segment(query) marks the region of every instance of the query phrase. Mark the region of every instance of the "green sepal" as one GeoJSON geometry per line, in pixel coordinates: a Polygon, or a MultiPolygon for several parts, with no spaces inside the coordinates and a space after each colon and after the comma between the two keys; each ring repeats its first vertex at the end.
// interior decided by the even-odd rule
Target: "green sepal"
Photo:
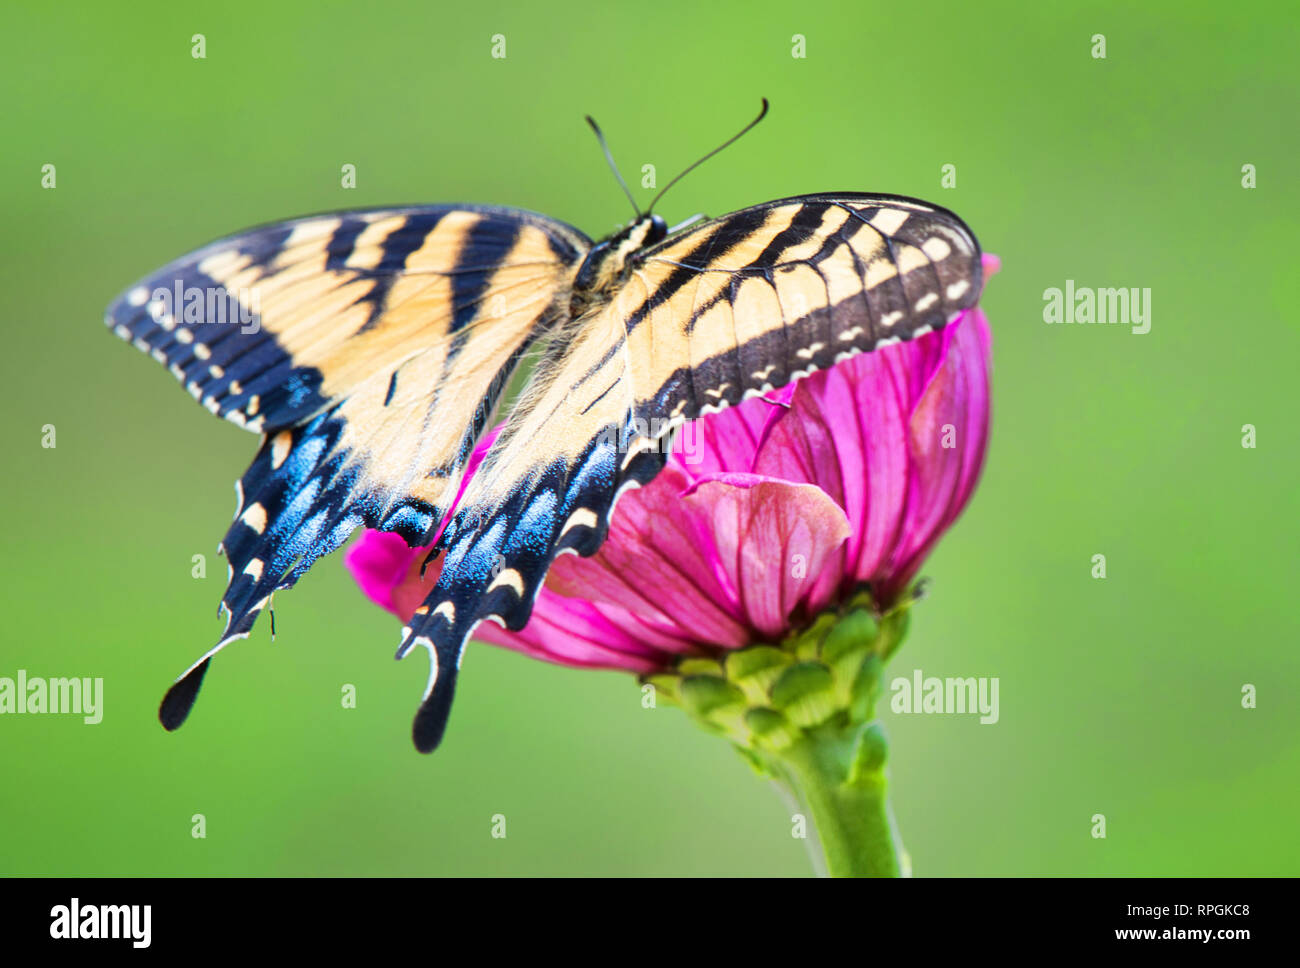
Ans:
{"type": "Polygon", "coordinates": [[[679,660],[676,671],[680,676],[702,675],[725,676],[722,663],[715,659],[696,657],[687,657],[679,660]]]}
{"type": "Polygon", "coordinates": [[[741,689],[751,704],[765,704],[769,697],[771,687],[793,660],[791,656],[775,647],[766,645],[755,645],[731,653],[724,662],[726,673],[729,679],[741,689]]]}
{"type": "Polygon", "coordinates": [[[800,729],[794,725],[781,713],[774,709],[766,707],[758,707],[747,711],[744,718],[745,724],[751,734],[753,741],[764,749],[779,752],[786,749],[798,740],[801,735],[800,729]]]}
{"type": "Polygon", "coordinates": [[[744,696],[738,688],[721,676],[709,675],[688,675],[681,680],[680,693],[683,706],[696,717],[714,718],[719,712],[733,707],[739,710],[744,709],[744,696]]]}
{"type": "Polygon", "coordinates": [[[860,665],[850,687],[847,704],[850,722],[866,722],[873,716],[875,704],[879,694],[884,670],[884,661],[878,654],[872,654],[860,665]]]}
{"type": "Polygon", "coordinates": [[[785,714],[786,718],[798,726],[809,727],[825,722],[836,712],[834,689],[834,679],[829,669],[819,662],[806,661],[796,663],[785,670],[773,686],[771,692],[772,706],[785,714]]]}
{"type": "Polygon", "coordinates": [[[829,609],[776,644],[759,643],[735,650],[720,650],[721,658],[681,657],[674,668],[641,677],[669,701],[679,703],[705,730],[728,737],[756,774],[777,780],[814,819],[831,874],[897,875],[911,870],[885,805],[887,744],[882,726],[872,720],[883,687],[885,663],[906,638],[911,609],[919,597],[919,587],[884,611],[878,609],[868,589],[860,589],[838,608],[829,609]]]}
{"type": "Polygon", "coordinates": [[[770,779],[775,778],[776,775],[766,761],[754,751],[742,744],[736,743],[733,747],[750,766],[757,775],[770,779]]]}
{"type": "Polygon", "coordinates": [[[682,705],[680,693],[680,677],[676,675],[667,673],[656,673],[641,677],[641,682],[650,684],[655,687],[656,694],[677,705],[682,705]]]}

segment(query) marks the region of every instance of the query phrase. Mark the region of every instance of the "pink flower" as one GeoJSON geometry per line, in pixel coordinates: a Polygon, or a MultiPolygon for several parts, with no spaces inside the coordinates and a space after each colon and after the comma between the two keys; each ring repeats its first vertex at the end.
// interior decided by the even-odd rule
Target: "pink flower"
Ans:
{"type": "MultiPolygon", "coordinates": [[[[604,546],[591,558],[563,555],[553,565],[526,627],[518,633],[484,622],[477,638],[572,667],[622,668],[644,674],[669,669],[680,656],[713,656],[759,642],[775,642],[867,584],[877,607],[884,611],[907,591],[931,548],[964,509],[977,483],[985,453],[989,424],[990,332],[979,307],[938,332],[856,356],[770,394],[700,419],[653,482],[620,498],[604,546]]],[[[425,550],[409,548],[397,535],[370,531],[348,552],[346,563],[368,597],[407,621],[439,577],[436,561],[420,579],[425,550]]],[[[986,277],[998,269],[997,259],[985,256],[986,277]]],[[[474,468],[490,441],[475,450],[474,468]]]]}

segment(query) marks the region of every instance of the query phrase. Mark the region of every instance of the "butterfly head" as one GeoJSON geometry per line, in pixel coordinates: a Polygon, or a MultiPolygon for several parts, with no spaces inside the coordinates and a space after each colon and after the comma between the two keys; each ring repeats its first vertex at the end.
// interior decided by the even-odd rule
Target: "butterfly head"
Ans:
{"type": "Polygon", "coordinates": [[[667,223],[659,214],[644,214],[636,217],[623,228],[603,241],[596,249],[609,245],[609,257],[618,263],[625,263],[632,254],[663,239],[668,233],[667,223]]]}
{"type": "Polygon", "coordinates": [[[629,259],[637,252],[664,239],[669,231],[664,219],[656,214],[639,215],[618,231],[604,239],[592,248],[575,277],[574,292],[575,310],[581,310],[591,303],[600,301],[605,294],[623,279],[629,259]]]}
{"type": "Polygon", "coordinates": [[[629,262],[636,253],[664,239],[669,233],[666,221],[651,212],[664,194],[687,174],[737,140],[761,121],[767,113],[768,101],[764,97],[759,115],[733,136],[686,168],[661,189],[643,214],[614,161],[612,154],[600,128],[591,116],[585,117],[596,136],[612,172],[637,214],[625,227],[598,243],[588,254],[574,279],[570,315],[575,318],[608,301],[617,285],[626,280],[629,262]]]}

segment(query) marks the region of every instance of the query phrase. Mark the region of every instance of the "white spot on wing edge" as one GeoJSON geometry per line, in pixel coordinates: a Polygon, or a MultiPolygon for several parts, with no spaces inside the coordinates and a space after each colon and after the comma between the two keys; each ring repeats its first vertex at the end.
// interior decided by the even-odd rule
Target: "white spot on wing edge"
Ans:
{"type": "Polygon", "coordinates": [[[286,430],[280,432],[273,438],[271,454],[273,470],[280,468],[289,454],[292,444],[292,434],[286,430]]]}
{"type": "Polygon", "coordinates": [[[576,527],[596,528],[598,524],[597,514],[589,508],[579,508],[572,512],[561,528],[560,535],[563,536],[576,527]]]}
{"type": "Polygon", "coordinates": [[[257,534],[262,534],[265,529],[267,521],[266,510],[260,502],[253,502],[242,514],[240,520],[257,534]]]}
{"type": "Polygon", "coordinates": [[[436,649],[432,640],[427,636],[418,636],[411,642],[411,646],[422,646],[428,650],[430,658],[430,669],[425,689],[423,693],[423,699],[426,700],[431,696],[437,681],[439,673],[439,663],[436,649]]]}
{"type": "Polygon", "coordinates": [[[490,593],[497,588],[503,586],[511,588],[515,593],[517,597],[523,598],[525,585],[522,574],[516,569],[507,567],[500,572],[486,589],[486,593],[490,593]]]}

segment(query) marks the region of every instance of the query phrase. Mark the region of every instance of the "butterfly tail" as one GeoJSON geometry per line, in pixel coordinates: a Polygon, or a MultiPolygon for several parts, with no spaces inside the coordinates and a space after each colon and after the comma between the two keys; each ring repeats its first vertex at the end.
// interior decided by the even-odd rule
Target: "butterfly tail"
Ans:
{"type": "Polygon", "coordinates": [[[421,753],[432,753],[441,743],[449,716],[459,670],[460,651],[445,653],[446,662],[438,660],[430,686],[415,715],[412,727],[412,736],[415,747],[421,753]]]}
{"type": "Polygon", "coordinates": [[[206,656],[198,663],[182,674],[168,690],[160,705],[158,714],[160,722],[167,731],[174,731],[182,725],[188,716],[196,699],[211,660],[211,656],[206,656]]]}
{"type": "Polygon", "coordinates": [[[603,434],[589,444],[578,461],[571,465],[556,463],[515,488],[498,505],[465,507],[448,525],[440,542],[446,553],[438,582],[404,629],[397,657],[401,659],[418,645],[428,648],[432,657],[432,674],[413,727],[414,744],[422,752],[432,752],[443,738],[464,647],[480,621],[494,621],[512,631],[522,630],[528,621],[537,595],[556,555],[567,551],[590,557],[604,540],[614,499],[624,484],[649,482],[663,465],[666,455],[655,447],[636,446],[620,451],[614,434],[603,434]]]}
{"type": "MultiPolygon", "coordinates": [[[[167,691],[160,705],[158,714],[160,722],[167,731],[175,731],[185,722],[193,707],[212,658],[227,645],[234,641],[247,638],[262,609],[269,601],[269,595],[254,606],[238,613],[228,611],[227,627],[218,643],[180,676],[167,691]]],[[[223,600],[223,608],[229,609],[228,600],[223,600]]]]}

